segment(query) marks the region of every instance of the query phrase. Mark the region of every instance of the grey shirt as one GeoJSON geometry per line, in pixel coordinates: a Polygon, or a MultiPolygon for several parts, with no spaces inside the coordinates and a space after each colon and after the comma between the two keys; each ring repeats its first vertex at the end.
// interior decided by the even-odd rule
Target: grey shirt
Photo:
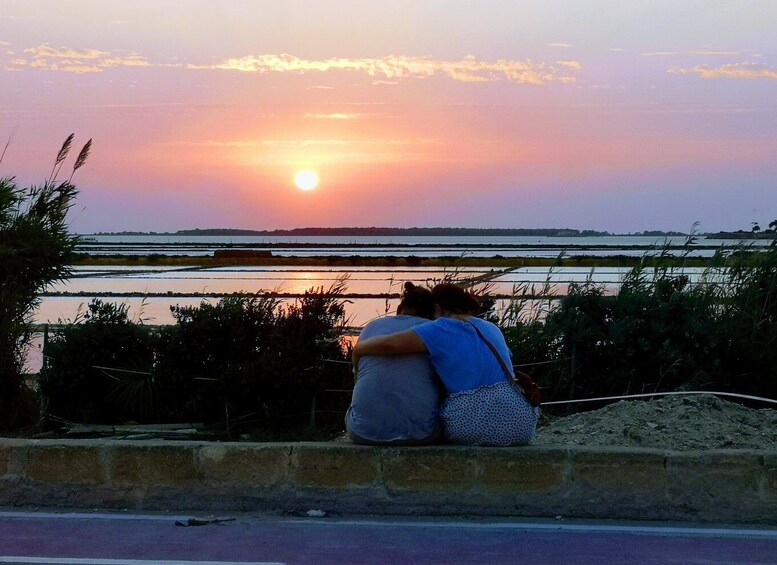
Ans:
{"type": "MultiPolygon", "coordinates": [[[[351,406],[346,416],[349,429],[366,440],[380,442],[423,439],[431,435],[437,424],[439,409],[439,394],[432,365],[428,354],[396,356],[365,356],[360,359],[357,381],[354,388],[351,406]]],[[[399,315],[376,319],[365,326],[360,335],[360,340],[402,331],[428,321],[421,317],[399,315]]]]}

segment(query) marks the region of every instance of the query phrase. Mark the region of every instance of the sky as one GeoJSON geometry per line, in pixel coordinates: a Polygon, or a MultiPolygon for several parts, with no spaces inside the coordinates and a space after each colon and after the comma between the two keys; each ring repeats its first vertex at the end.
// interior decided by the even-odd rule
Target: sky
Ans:
{"type": "Polygon", "coordinates": [[[347,226],[423,226],[598,229],[620,234],[656,229],[686,231],[697,221],[702,231],[748,229],[754,220],[764,227],[777,217],[777,6],[776,0],[325,0],[164,0],[0,0],[0,149],[10,140],[0,166],[0,177],[14,176],[22,186],[39,185],[49,177],[60,144],[73,131],[74,148],[60,175],[66,179],[79,148],[93,138],[91,157],[73,178],[80,191],[70,225],[75,232],[162,231],[196,228],[274,229],[347,226]],[[305,169],[318,175],[318,186],[305,192],[295,186],[294,176],[305,169]]]}

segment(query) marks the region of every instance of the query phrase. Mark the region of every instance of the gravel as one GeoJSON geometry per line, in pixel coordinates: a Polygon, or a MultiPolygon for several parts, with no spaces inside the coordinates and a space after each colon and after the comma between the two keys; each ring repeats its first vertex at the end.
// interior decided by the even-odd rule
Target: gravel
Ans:
{"type": "Polygon", "coordinates": [[[639,401],[620,401],[600,409],[557,418],[542,418],[532,445],[569,445],[643,447],[677,450],[730,449],[777,449],[777,411],[772,409],[753,409],[709,395],[669,396],[659,400],[639,401]]]}

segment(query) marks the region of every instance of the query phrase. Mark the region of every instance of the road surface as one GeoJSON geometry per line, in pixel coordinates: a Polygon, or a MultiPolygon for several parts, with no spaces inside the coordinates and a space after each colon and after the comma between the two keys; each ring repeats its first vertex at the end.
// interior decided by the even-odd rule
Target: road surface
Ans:
{"type": "Polygon", "coordinates": [[[184,527],[175,522],[187,523],[189,518],[210,519],[204,514],[163,514],[30,512],[10,511],[0,512],[0,564],[95,565],[234,565],[278,563],[402,563],[439,564],[444,563],[611,564],[777,564],[777,528],[761,527],[690,526],[685,524],[590,522],[562,520],[327,517],[322,518],[225,514],[229,521],[184,527]]]}

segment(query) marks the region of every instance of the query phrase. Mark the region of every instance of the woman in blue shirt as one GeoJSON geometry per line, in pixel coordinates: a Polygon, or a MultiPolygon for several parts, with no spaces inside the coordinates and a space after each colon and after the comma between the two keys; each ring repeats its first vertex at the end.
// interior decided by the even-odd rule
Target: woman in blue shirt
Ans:
{"type": "Polygon", "coordinates": [[[533,437],[540,409],[532,406],[520,389],[512,383],[512,367],[509,349],[499,328],[493,324],[473,316],[480,308],[475,296],[452,284],[444,283],[433,287],[432,292],[435,302],[435,319],[404,331],[359,341],[353,351],[353,366],[357,367],[362,355],[393,355],[427,352],[439,376],[449,393],[441,409],[446,439],[452,443],[501,446],[528,444],[533,437]],[[504,371],[510,371],[510,378],[504,371]]]}

